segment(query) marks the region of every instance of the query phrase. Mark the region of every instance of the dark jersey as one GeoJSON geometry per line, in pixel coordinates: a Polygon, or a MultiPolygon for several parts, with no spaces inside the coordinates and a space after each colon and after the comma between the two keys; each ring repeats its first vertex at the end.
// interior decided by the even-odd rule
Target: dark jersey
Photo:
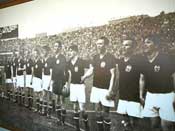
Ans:
{"type": "Polygon", "coordinates": [[[175,67],[174,62],[169,55],[161,53],[158,54],[158,55],[152,63],[151,63],[147,60],[145,63],[145,72],[146,88],[149,92],[156,93],[168,93],[173,91],[173,80],[172,75],[175,71],[175,67]]]}
{"type": "Polygon", "coordinates": [[[34,71],[34,76],[39,78],[42,79],[42,70],[43,64],[41,60],[39,59],[40,60],[35,60],[34,63],[33,67],[34,71]]]}
{"type": "Polygon", "coordinates": [[[52,58],[50,57],[48,58],[43,60],[43,63],[44,75],[50,75],[50,70],[52,67],[52,58]]]}
{"type": "Polygon", "coordinates": [[[19,76],[23,75],[23,73],[24,69],[23,71],[24,65],[25,63],[23,59],[18,59],[17,66],[17,75],[19,76]],[[20,68],[21,68],[21,69],[20,70],[20,68]]]}
{"type": "Polygon", "coordinates": [[[13,77],[16,77],[16,70],[18,62],[18,59],[16,58],[14,58],[12,62],[13,73],[13,77]]]}
{"type": "Polygon", "coordinates": [[[93,84],[93,86],[98,87],[96,88],[108,89],[109,87],[111,76],[111,72],[109,71],[113,68],[115,68],[115,63],[116,61],[114,56],[108,53],[101,59],[100,60],[100,55],[98,55],[94,56],[92,64],[94,68],[93,84]]]}
{"type": "Polygon", "coordinates": [[[171,54],[170,57],[171,60],[174,66],[175,66],[175,54],[171,54]]]}
{"type": "Polygon", "coordinates": [[[32,74],[32,70],[33,64],[34,64],[32,59],[27,59],[26,62],[26,73],[27,75],[31,75],[32,74]]]}
{"type": "Polygon", "coordinates": [[[6,79],[11,79],[11,63],[9,62],[8,61],[5,65],[5,69],[6,79]]]}
{"type": "Polygon", "coordinates": [[[86,61],[79,58],[78,58],[75,64],[73,65],[71,61],[68,62],[67,69],[71,71],[71,83],[76,84],[81,84],[81,78],[84,74],[85,72],[85,68],[88,68],[89,67],[89,63],[86,61]]]}
{"type": "Polygon", "coordinates": [[[119,77],[119,98],[123,100],[125,100],[139,102],[139,81],[140,75],[143,71],[142,61],[142,57],[138,56],[132,56],[126,63],[123,59],[119,61],[118,60],[119,77]]]}
{"type": "Polygon", "coordinates": [[[53,71],[52,75],[52,79],[55,80],[64,80],[65,79],[65,75],[66,63],[66,59],[64,55],[60,54],[59,56],[55,57],[53,57],[52,62],[52,69],[53,69],[52,73],[53,71]]]}

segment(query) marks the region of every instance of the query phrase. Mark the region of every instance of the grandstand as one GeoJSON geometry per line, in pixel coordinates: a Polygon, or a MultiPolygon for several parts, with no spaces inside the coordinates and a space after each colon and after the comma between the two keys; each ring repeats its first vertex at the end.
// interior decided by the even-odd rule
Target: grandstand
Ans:
{"type": "Polygon", "coordinates": [[[132,34],[135,38],[137,40],[138,44],[142,44],[144,37],[151,33],[161,34],[162,38],[162,43],[164,46],[168,46],[172,44],[175,40],[174,36],[175,32],[175,12],[171,12],[173,13],[163,14],[162,13],[159,15],[154,17],[150,17],[145,15],[137,16],[126,18],[119,20],[112,20],[116,22],[113,22],[109,21],[109,24],[93,27],[89,27],[78,29],[72,31],[59,33],[54,35],[32,38],[20,39],[5,40],[1,39],[0,42],[0,52],[10,52],[14,50],[15,50],[19,51],[21,46],[24,48],[31,50],[35,47],[37,46],[41,46],[48,45],[52,48],[52,44],[56,41],[59,40],[63,41],[64,45],[65,51],[69,45],[73,43],[78,45],[80,47],[82,55],[81,56],[86,59],[89,54],[91,58],[94,53],[94,49],[93,49],[95,41],[98,37],[103,35],[107,36],[110,40],[111,45],[111,49],[110,52],[114,52],[117,50],[121,43],[121,39],[123,34],[132,34]]]}

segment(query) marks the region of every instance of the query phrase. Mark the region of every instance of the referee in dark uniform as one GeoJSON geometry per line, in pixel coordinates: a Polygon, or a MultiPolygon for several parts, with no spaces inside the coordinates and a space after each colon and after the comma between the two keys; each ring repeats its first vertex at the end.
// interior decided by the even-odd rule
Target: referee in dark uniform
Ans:
{"type": "Polygon", "coordinates": [[[63,98],[64,100],[62,93],[62,89],[65,83],[65,77],[66,63],[66,59],[64,55],[62,53],[62,43],[59,41],[57,41],[54,45],[54,56],[52,60],[52,79],[53,83],[52,86],[52,90],[54,94],[52,99],[53,101],[52,105],[53,109],[54,112],[55,110],[55,105],[57,109],[56,110],[59,118],[61,115],[61,113],[62,109],[61,109],[63,105],[63,98]]]}

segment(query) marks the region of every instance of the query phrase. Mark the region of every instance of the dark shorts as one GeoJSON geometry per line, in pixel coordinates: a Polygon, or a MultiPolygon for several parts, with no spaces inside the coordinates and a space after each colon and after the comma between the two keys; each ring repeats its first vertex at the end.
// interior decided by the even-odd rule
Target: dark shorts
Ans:
{"type": "Polygon", "coordinates": [[[64,85],[64,81],[62,80],[53,80],[53,93],[58,95],[62,95],[62,90],[64,85]]]}

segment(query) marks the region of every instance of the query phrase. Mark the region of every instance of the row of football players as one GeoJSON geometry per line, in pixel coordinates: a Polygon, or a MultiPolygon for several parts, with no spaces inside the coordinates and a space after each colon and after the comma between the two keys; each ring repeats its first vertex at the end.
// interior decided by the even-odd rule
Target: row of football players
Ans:
{"type": "Polygon", "coordinates": [[[34,104],[35,105],[34,107],[39,111],[39,104],[50,107],[50,106],[54,104],[47,105],[50,103],[52,95],[52,85],[54,85],[53,92],[55,92],[54,98],[52,98],[56,101],[57,94],[59,87],[63,86],[65,81],[65,77],[66,60],[64,56],[60,54],[59,55],[61,48],[61,43],[56,43],[54,48],[53,50],[55,55],[53,58],[51,55],[51,49],[48,47],[44,47],[45,51],[45,55],[41,58],[40,50],[36,49],[30,53],[27,51],[23,52],[25,53],[14,54],[13,58],[8,60],[8,61],[5,66],[5,75],[6,83],[5,96],[9,96],[7,97],[10,98],[10,93],[12,97],[13,96],[14,100],[20,104],[27,104],[27,107],[28,105],[31,110],[34,104]],[[58,88],[56,87],[58,82],[59,83],[58,88]],[[44,100],[43,104],[39,101],[43,101],[44,100]]]}
{"type": "MultiPolygon", "coordinates": [[[[79,129],[79,118],[78,105],[87,130],[88,130],[88,117],[85,111],[86,95],[84,81],[93,74],[93,85],[90,96],[90,102],[94,103],[97,114],[96,119],[99,130],[110,130],[111,120],[110,122],[109,111],[110,107],[114,107],[115,103],[112,97],[117,94],[116,89],[119,93],[119,100],[116,112],[123,115],[129,116],[129,122],[122,121],[124,125],[128,125],[130,128],[134,128],[134,122],[136,118],[151,117],[152,127],[154,131],[156,127],[155,125],[158,115],[161,119],[161,123],[163,130],[173,130],[173,126],[175,119],[175,114],[174,107],[175,97],[173,85],[173,78],[172,76],[175,71],[175,67],[173,59],[174,57],[164,53],[160,52],[159,47],[160,41],[158,35],[151,35],[146,38],[143,46],[145,54],[135,55],[135,49],[137,45],[136,41],[132,38],[126,37],[122,43],[122,57],[119,61],[111,54],[107,50],[110,41],[105,37],[99,38],[95,44],[97,48],[97,55],[95,55],[91,61],[87,61],[80,58],[78,46],[74,45],[70,46],[68,53],[71,59],[67,62],[65,56],[60,53],[62,49],[62,44],[59,42],[54,44],[54,50],[55,54],[53,57],[49,57],[49,48],[47,48],[46,55],[42,62],[39,58],[37,50],[35,52],[35,58],[33,62],[29,59],[26,59],[26,63],[21,59],[14,59],[11,67],[16,66],[17,72],[17,87],[32,87],[36,93],[44,89],[48,91],[51,86],[53,93],[57,96],[55,100],[56,101],[58,116],[63,119],[65,110],[62,110],[62,105],[63,95],[62,89],[64,85],[70,90],[70,99],[74,104],[74,118],[76,125],[78,131],[79,129]],[[26,75],[23,75],[25,69],[26,75]],[[101,112],[102,108],[105,112],[101,112]],[[86,67],[88,70],[85,72],[86,67]]],[[[11,76],[14,76],[14,70],[11,76]]],[[[10,79],[5,82],[11,81],[11,77],[10,79]]],[[[55,105],[53,101],[52,106],[55,105]]]]}

